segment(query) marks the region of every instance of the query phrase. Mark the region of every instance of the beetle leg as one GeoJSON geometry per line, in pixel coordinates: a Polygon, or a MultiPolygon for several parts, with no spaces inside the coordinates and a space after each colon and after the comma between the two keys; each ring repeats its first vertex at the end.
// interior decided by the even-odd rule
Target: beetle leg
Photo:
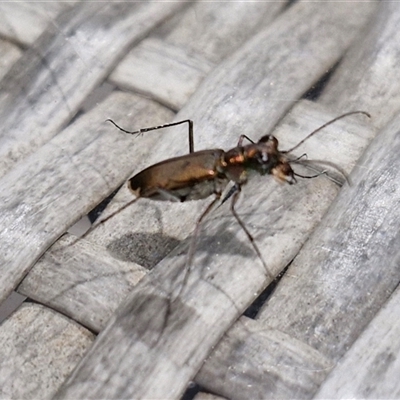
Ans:
{"type": "Polygon", "coordinates": [[[262,257],[261,253],[252,236],[248,230],[243,222],[238,215],[235,209],[235,205],[239,197],[241,189],[241,186],[238,184],[234,186],[236,186],[236,190],[232,195],[231,207],[231,211],[240,226],[243,230],[247,236],[251,244],[257,255],[261,261],[267,273],[268,277],[272,280],[274,280],[274,278],[272,274],[269,270],[263,258],[262,257]]]}
{"type": "Polygon", "coordinates": [[[106,121],[110,122],[116,127],[123,132],[127,133],[128,134],[140,134],[154,130],[162,129],[165,128],[178,125],[185,123],[188,123],[188,133],[189,149],[189,153],[193,153],[194,151],[194,140],[193,125],[193,121],[188,119],[156,126],[145,128],[140,129],[135,131],[129,131],[121,127],[117,124],[111,119],[107,119],[106,121]]]}
{"type": "Polygon", "coordinates": [[[240,188],[238,184],[236,182],[229,190],[226,194],[222,200],[220,204],[220,206],[226,202],[231,196],[238,191],[240,191],[240,188]]]}
{"type": "Polygon", "coordinates": [[[82,235],[78,237],[71,243],[67,246],[71,246],[75,244],[79,241],[86,238],[93,230],[107,221],[134,203],[140,198],[138,197],[133,199],[103,219],[100,219],[96,224],[92,224],[90,228],[82,235]]]}
{"type": "Polygon", "coordinates": [[[243,145],[244,138],[245,139],[247,139],[250,143],[255,144],[255,142],[246,135],[242,134],[243,135],[240,135],[237,145],[237,147],[242,147],[243,145]]]}
{"type": "Polygon", "coordinates": [[[197,239],[201,228],[201,224],[205,217],[209,214],[213,207],[220,199],[221,193],[215,193],[216,196],[210,204],[206,208],[197,220],[195,228],[190,242],[186,260],[183,280],[178,293],[174,300],[175,300],[179,297],[187,282],[190,271],[190,268],[193,258],[195,252],[197,239]]]}

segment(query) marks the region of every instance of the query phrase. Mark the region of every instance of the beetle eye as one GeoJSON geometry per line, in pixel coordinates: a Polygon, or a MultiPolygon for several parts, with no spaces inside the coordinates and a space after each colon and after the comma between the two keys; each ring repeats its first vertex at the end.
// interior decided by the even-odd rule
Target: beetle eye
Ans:
{"type": "Polygon", "coordinates": [[[263,151],[262,153],[261,151],[261,159],[263,163],[266,163],[269,159],[268,152],[263,151]]]}
{"type": "Polygon", "coordinates": [[[262,137],[261,137],[258,143],[266,143],[272,140],[273,140],[273,136],[271,135],[266,135],[262,137]]]}

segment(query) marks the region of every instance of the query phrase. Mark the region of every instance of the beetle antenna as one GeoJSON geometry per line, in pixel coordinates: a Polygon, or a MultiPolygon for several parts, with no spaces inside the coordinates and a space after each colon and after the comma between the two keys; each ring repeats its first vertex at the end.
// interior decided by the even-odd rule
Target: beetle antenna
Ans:
{"type": "Polygon", "coordinates": [[[322,175],[327,175],[327,171],[325,170],[323,171],[322,171],[316,174],[311,176],[307,176],[299,174],[295,172],[293,174],[298,177],[306,179],[313,179],[318,177],[322,175]]]}
{"type": "Polygon", "coordinates": [[[289,153],[296,149],[300,146],[311,137],[321,130],[328,126],[329,125],[341,119],[351,115],[358,114],[362,114],[368,117],[368,118],[372,118],[370,114],[364,111],[353,111],[341,115],[329,121],[318,128],[312,132],[303,139],[297,144],[289,150],[281,151],[282,154],[289,153]]]}
{"type": "MultiPolygon", "coordinates": [[[[334,169],[342,176],[349,186],[351,186],[351,181],[349,175],[340,167],[336,164],[332,162],[325,160],[297,160],[299,159],[290,162],[292,162],[310,167],[314,164],[326,165],[334,169]]],[[[340,185],[341,187],[342,183],[343,182],[340,182],[336,179],[327,174],[329,173],[325,170],[316,175],[308,177],[309,176],[302,176],[296,173],[294,174],[297,176],[304,178],[313,178],[318,177],[318,176],[323,174],[325,175],[334,182],[340,185]]]]}

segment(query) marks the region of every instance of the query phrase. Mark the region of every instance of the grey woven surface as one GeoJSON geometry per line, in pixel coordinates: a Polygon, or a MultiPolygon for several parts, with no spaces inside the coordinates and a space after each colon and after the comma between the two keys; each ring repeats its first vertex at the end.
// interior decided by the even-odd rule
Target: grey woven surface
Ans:
{"type": "MultiPolygon", "coordinates": [[[[395,398],[400,396],[398,292],[400,277],[399,241],[399,137],[400,85],[398,79],[400,5],[394,2],[283,2],[203,2],[71,3],[1,3],[0,111],[1,115],[0,290],[2,302],[14,290],[37,302],[26,302],[0,325],[0,381],[0,398],[180,398],[193,380],[200,388],[196,398],[395,398]],[[244,188],[237,208],[274,277],[286,271],[253,320],[242,314],[272,282],[259,259],[225,204],[210,214],[203,225],[188,275],[184,278],[185,258],[196,221],[211,199],[177,204],[141,199],[78,241],[65,231],[134,174],[153,163],[187,153],[187,133],[180,126],[132,138],[104,122],[109,117],[130,130],[188,118],[195,122],[195,150],[234,147],[242,133],[256,140],[270,132],[280,140],[280,149],[288,149],[309,133],[342,112],[364,110],[371,114],[370,120],[362,116],[349,117],[325,128],[295,152],[335,163],[351,175],[351,186],[339,186],[324,176],[290,185],[280,185],[269,176],[255,176],[244,188]],[[322,79],[328,83],[314,89],[322,79]]],[[[104,217],[118,209],[132,198],[125,185],[108,205],[104,217]]]]}

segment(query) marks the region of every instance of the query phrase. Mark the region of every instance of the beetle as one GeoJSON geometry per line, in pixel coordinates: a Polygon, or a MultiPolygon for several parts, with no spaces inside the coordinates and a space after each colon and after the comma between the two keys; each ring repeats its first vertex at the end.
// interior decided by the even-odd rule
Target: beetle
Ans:
{"type": "MultiPolygon", "coordinates": [[[[213,195],[215,196],[197,220],[192,240],[187,257],[187,265],[190,265],[194,253],[195,243],[201,223],[214,206],[221,198],[222,194],[230,182],[235,183],[230,191],[226,194],[221,203],[225,202],[228,198],[232,198],[230,208],[233,215],[251,243],[254,250],[262,262],[269,277],[273,279],[252,236],[235,210],[235,205],[238,199],[242,186],[248,182],[249,172],[254,171],[262,175],[271,175],[281,182],[292,184],[296,183],[296,176],[304,178],[311,178],[321,175],[305,176],[295,173],[290,163],[309,163],[298,159],[291,159],[288,155],[315,134],[327,126],[342,118],[355,114],[363,114],[370,118],[369,113],[362,111],[353,111],[341,115],[331,120],[309,134],[295,146],[283,152],[278,149],[279,142],[273,135],[267,134],[255,142],[245,135],[240,136],[237,146],[227,151],[220,149],[208,149],[194,152],[193,127],[193,121],[188,119],[167,124],[131,131],[123,129],[112,120],[108,120],[123,132],[137,135],[150,131],[188,123],[189,154],[168,159],[150,166],[138,173],[128,180],[128,187],[135,196],[135,198],[100,222],[104,222],[141,198],[164,201],[175,201],[182,202],[203,199],[213,195]],[[247,145],[242,144],[245,139],[249,141],[247,145]]],[[[345,173],[336,165],[329,162],[318,160],[318,163],[333,166],[346,177],[345,173]]]]}

